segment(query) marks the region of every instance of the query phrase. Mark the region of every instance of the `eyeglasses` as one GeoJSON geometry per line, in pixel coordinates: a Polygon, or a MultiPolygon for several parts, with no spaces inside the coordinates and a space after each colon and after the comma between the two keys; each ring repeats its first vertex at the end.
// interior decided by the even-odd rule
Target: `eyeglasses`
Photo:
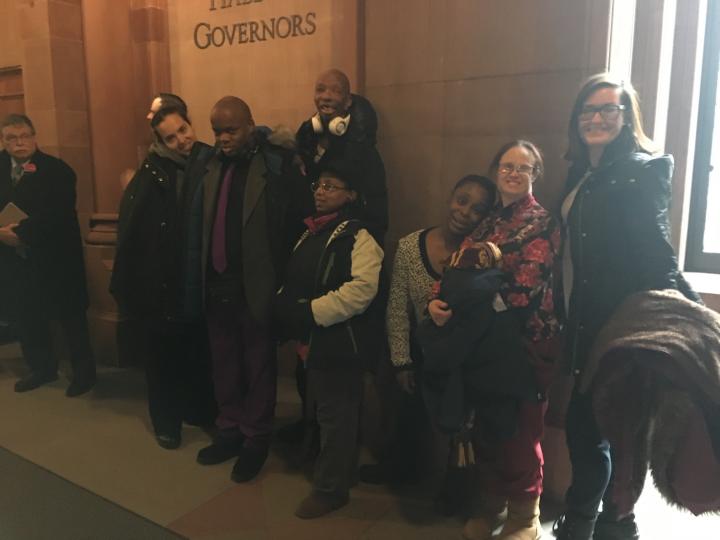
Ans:
{"type": "Polygon", "coordinates": [[[587,121],[592,119],[596,113],[600,113],[601,117],[606,121],[612,121],[616,119],[621,111],[625,110],[625,106],[617,104],[605,104],[596,106],[587,105],[582,108],[579,114],[579,119],[583,121],[587,121]]]}
{"type": "Polygon", "coordinates": [[[35,136],[32,134],[24,133],[18,136],[14,135],[8,135],[4,137],[4,142],[7,144],[16,144],[19,142],[26,142],[31,140],[35,136]]]}
{"type": "Polygon", "coordinates": [[[341,190],[349,190],[349,188],[345,187],[338,186],[327,182],[313,182],[310,187],[313,193],[320,189],[321,189],[325,192],[331,192],[341,190]]]}
{"type": "Polygon", "coordinates": [[[525,175],[529,176],[536,170],[535,166],[524,164],[520,165],[516,165],[509,163],[503,163],[498,166],[498,171],[502,174],[507,175],[512,174],[515,170],[520,175],[525,175]]]}

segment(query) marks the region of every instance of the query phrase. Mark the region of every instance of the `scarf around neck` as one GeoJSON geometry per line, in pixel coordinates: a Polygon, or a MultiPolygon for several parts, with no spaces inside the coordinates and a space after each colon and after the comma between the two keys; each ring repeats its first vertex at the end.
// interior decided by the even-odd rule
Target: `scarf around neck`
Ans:
{"type": "Polygon", "coordinates": [[[307,227],[310,234],[315,235],[327,228],[330,225],[335,222],[340,215],[339,210],[330,214],[322,215],[315,215],[307,217],[303,221],[307,227]]]}
{"type": "Polygon", "coordinates": [[[158,142],[153,142],[149,149],[149,153],[154,153],[160,157],[168,159],[176,163],[179,167],[183,169],[187,166],[188,158],[169,148],[163,144],[158,142]]]}

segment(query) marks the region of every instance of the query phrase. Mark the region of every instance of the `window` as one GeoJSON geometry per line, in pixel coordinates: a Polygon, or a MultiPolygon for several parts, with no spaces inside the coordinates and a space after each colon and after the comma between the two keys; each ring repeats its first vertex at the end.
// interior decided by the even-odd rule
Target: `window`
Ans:
{"type": "Polygon", "coordinates": [[[709,2],[706,23],[696,143],[690,216],[688,232],[686,260],[685,269],[696,272],[720,273],[720,108],[718,90],[720,75],[720,2],[709,2]]]}

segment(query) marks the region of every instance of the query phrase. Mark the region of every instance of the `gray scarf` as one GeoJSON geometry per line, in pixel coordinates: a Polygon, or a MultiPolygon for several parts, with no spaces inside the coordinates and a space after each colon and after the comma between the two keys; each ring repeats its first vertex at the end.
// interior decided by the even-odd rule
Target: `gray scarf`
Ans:
{"type": "Polygon", "coordinates": [[[154,153],[160,157],[169,159],[176,163],[179,167],[183,169],[187,166],[188,158],[182,155],[175,151],[170,149],[162,143],[153,142],[149,149],[149,153],[154,153]]]}

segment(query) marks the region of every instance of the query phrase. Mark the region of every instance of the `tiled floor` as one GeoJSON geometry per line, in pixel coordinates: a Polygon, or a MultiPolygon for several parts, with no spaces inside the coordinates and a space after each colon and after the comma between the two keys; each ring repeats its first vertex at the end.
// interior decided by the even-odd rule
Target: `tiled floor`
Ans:
{"type": "Polygon", "coordinates": [[[4,540],[49,540],[183,540],[182,536],[137,515],[68,481],[37,465],[0,447],[0,475],[3,487],[0,491],[0,538],[4,540]]]}
{"type": "MultiPolygon", "coordinates": [[[[383,488],[361,484],[353,490],[350,504],[332,515],[318,520],[304,521],[292,516],[296,505],[308,492],[309,484],[302,474],[289,471],[281,458],[274,452],[258,479],[248,484],[234,484],[229,479],[232,463],[203,468],[195,463],[196,452],[209,441],[207,435],[197,428],[185,428],[182,447],[175,451],[162,450],[155,443],[150,433],[145,410],[143,376],[134,370],[102,369],[99,384],[91,394],[77,399],[66,399],[63,394],[67,381],[60,381],[29,393],[15,394],[11,388],[22,367],[15,347],[0,347],[0,445],[113,502],[189,538],[198,540],[335,539],[425,539],[430,540],[459,539],[462,523],[459,519],[437,517],[425,494],[411,491],[398,494],[383,488]]],[[[644,539],[663,540],[720,538],[720,517],[695,518],[666,506],[650,486],[641,499],[638,516],[644,539]]],[[[279,394],[278,415],[283,422],[298,412],[291,380],[282,380],[279,394]]]]}

